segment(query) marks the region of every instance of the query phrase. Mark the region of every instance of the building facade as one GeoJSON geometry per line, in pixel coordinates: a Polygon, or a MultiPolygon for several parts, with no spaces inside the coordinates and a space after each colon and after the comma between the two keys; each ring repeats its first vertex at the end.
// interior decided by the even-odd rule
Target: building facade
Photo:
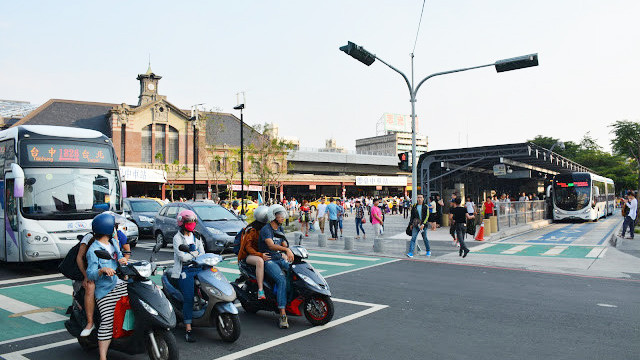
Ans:
{"type": "MultiPolygon", "coordinates": [[[[405,152],[412,152],[412,135],[410,132],[390,131],[389,133],[382,135],[360,139],[356,139],[356,152],[361,153],[392,155],[396,155],[405,152]]],[[[416,146],[417,156],[428,151],[428,140],[426,136],[420,134],[416,134],[416,146]]]]}

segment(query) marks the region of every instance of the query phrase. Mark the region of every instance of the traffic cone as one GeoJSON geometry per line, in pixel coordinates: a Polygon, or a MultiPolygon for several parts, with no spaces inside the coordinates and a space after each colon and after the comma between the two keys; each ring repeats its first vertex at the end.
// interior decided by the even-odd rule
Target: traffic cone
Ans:
{"type": "Polygon", "coordinates": [[[484,221],[483,221],[477,235],[476,234],[475,240],[478,241],[484,241],[484,221]]]}

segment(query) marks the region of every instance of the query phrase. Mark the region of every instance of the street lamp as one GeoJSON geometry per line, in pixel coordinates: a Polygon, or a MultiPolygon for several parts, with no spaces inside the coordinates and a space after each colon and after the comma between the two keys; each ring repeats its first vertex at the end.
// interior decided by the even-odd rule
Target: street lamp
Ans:
{"type": "Polygon", "coordinates": [[[414,54],[410,53],[411,59],[411,82],[404,73],[363,48],[363,47],[349,41],[347,45],[340,47],[339,49],[357,60],[368,66],[374,63],[376,59],[401,75],[404,79],[408,87],[410,94],[410,99],[412,110],[412,176],[412,203],[416,204],[417,196],[417,172],[416,149],[415,109],[416,95],[421,85],[429,79],[436,76],[476,69],[485,67],[494,66],[497,72],[503,72],[525,68],[529,67],[538,66],[538,57],[537,53],[503,60],[499,60],[494,63],[471,67],[434,73],[424,78],[414,88],[414,54]]]}
{"type": "Polygon", "coordinates": [[[246,104],[242,103],[234,107],[235,110],[240,110],[240,166],[239,170],[241,175],[241,215],[245,215],[244,188],[244,159],[243,155],[244,151],[243,127],[243,110],[246,104]]]}
{"type": "Polygon", "coordinates": [[[196,128],[198,121],[199,117],[198,110],[198,106],[205,104],[203,103],[192,105],[191,116],[190,120],[192,121],[193,127],[193,201],[196,201],[196,181],[197,149],[196,145],[197,141],[196,136],[196,128]]]}

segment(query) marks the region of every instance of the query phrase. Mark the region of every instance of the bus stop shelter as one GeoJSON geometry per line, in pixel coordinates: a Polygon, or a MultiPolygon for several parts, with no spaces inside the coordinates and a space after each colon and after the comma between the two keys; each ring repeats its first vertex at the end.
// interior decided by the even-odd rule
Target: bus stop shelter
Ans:
{"type": "Polygon", "coordinates": [[[473,200],[477,202],[492,194],[510,194],[517,198],[519,193],[543,195],[547,186],[551,184],[554,175],[561,173],[580,172],[592,172],[590,169],[560,155],[532,143],[511,144],[442,150],[431,151],[421,155],[418,164],[418,170],[420,189],[420,193],[426,196],[437,194],[447,198],[455,191],[461,196],[471,196],[473,200]]]}

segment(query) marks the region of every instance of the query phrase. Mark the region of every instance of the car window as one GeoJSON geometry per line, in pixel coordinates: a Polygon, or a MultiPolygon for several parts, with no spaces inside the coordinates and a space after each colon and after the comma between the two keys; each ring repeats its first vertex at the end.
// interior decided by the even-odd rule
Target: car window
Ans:
{"type": "Polygon", "coordinates": [[[177,206],[172,206],[168,208],[168,209],[165,216],[170,217],[168,218],[173,218],[175,219],[177,217],[178,211],[180,208],[177,206]]]}
{"type": "Polygon", "coordinates": [[[201,206],[193,206],[195,212],[202,221],[219,221],[238,220],[238,218],[229,211],[223,207],[214,205],[205,206],[199,205],[201,206]]]}
{"type": "Polygon", "coordinates": [[[163,207],[159,213],[160,216],[165,216],[167,212],[168,207],[163,207]]]}
{"type": "Polygon", "coordinates": [[[136,212],[156,212],[161,208],[160,204],[153,200],[143,200],[141,201],[132,201],[131,204],[131,209],[136,212]]]}
{"type": "Polygon", "coordinates": [[[123,205],[123,210],[126,212],[130,212],[131,210],[130,206],[129,206],[128,202],[124,202],[123,205]]]}

